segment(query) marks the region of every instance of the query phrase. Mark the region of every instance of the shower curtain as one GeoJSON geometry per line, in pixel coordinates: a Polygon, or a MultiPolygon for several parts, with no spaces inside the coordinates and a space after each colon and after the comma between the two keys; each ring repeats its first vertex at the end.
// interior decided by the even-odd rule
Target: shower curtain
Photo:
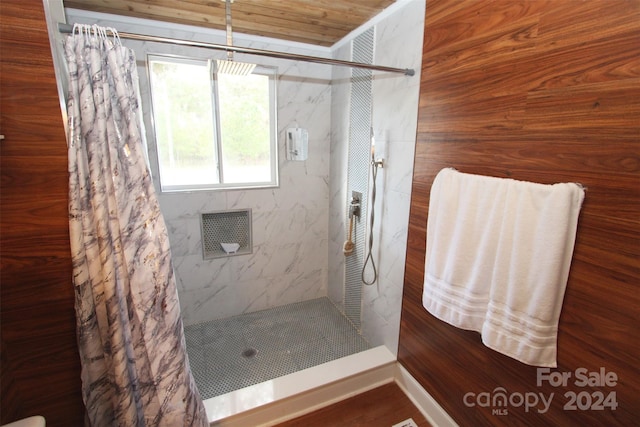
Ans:
{"type": "Polygon", "coordinates": [[[205,410],[189,367],[166,228],[157,202],[144,152],[144,138],[140,121],[136,63],[132,50],[122,46],[114,29],[93,26],[76,25],[64,45],[69,74],[68,118],[69,122],[69,214],[78,343],[82,367],[82,391],[87,413],[87,424],[96,427],[123,426],[208,426],[205,410]]]}

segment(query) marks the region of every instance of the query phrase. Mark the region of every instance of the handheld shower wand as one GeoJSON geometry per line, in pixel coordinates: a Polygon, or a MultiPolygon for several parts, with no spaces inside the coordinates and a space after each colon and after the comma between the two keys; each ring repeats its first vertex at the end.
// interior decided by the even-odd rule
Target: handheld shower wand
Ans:
{"type": "Polygon", "coordinates": [[[376,160],[375,155],[375,142],[373,130],[371,128],[371,161],[372,181],[372,185],[370,207],[370,226],[369,233],[368,252],[363,265],[361,273],[361,279],[363,283],[370,286],[376,282],[378,275],[372,252],[374,240],[373,237],[374,219],[375,213],[376,188],[376,184],[378,168],[384,168],[384,162],[382,158],[376,160]],[[370,262],[373,276],[370,281],[365,278],[365,273],[367,266],[370,262]]]}
{"type": "Polygon", "coordinates": [[[348,237],[344,244],[343,248],[343,252],[344,256],[350,256],[353,252],[354,248],[354,244],[352,240],[353,220],[353,216],[351,216],[349,220],[349,226],[348,237]]]}

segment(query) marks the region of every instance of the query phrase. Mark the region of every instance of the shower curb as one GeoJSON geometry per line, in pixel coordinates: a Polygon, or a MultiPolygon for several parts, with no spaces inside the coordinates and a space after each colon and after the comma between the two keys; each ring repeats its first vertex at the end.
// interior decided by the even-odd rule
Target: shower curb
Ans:
{"type": "Polygon", "coordinates": [[[371,349],[282,377],[209,399],[204,401],[211,427],[270,426],[289,420],[393,381],[396,370],[396,358],[386,347],[380,346],[371,349]]]}
{"type": "Polygon", "coordinates": [[[306,414],[394,381],[434,427],[459,427],[455,422],[427,391],[423,389],[407,370],[398,363],[394,355],[383,345],[372,349],[279,378],[210,399],[205,401],[211,427],[264,427],[273,426],[306,414]]]}

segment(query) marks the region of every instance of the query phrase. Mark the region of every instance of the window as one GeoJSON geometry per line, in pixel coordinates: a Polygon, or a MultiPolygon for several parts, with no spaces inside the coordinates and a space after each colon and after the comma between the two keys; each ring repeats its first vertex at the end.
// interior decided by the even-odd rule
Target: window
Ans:
{"type": "Polygon", "coordinates": [[[275,82],[275,69],[257,66],[249,76],[238,76],[214,72],[214,61],[149,55],[148,61],[161,190],[166,192],[205,189],[277,186],[277,142],[275,82]]]}

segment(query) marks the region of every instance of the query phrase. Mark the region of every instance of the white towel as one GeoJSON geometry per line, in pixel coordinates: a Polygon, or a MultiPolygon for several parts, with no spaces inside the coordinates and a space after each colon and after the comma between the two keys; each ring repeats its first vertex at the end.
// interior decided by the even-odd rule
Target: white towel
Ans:
{"type": "Polygon", "coordinates": [[[575,239],[578,217],[585,191],[580,185],[571,183],[548,185],[461,173],[453,169],[442,169],[435,178],[431,191],[428,222],[423,305],[433,315],[457,327],[480,332],[485,345],[524,363],[537,366],[556,367],[557,330],[575,239]]]}

